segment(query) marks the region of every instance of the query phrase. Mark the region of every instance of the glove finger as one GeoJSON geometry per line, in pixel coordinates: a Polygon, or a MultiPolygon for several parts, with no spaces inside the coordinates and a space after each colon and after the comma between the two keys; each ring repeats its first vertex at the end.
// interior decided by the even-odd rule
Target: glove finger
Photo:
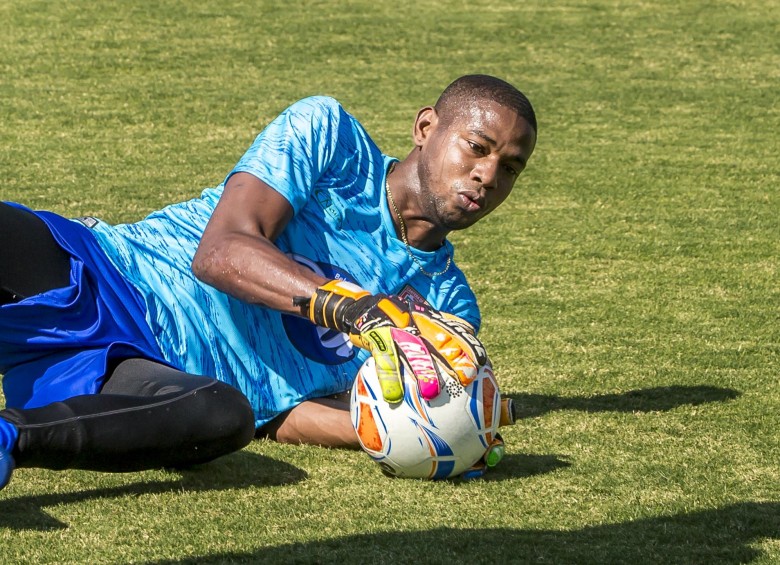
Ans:
{"type": "Polygon", "coordinates": [[[487,363],[487,353],[481,341],[472,334],[471,328],[467,323],[455,321],[454,319],[447,320],[441,314],[430,312],[413,311],[413,318],[416,326],[422,336],[430,341],[437,350],[444,348],[458,348],[466,353],[478,367],[487,363]]]}
{"type": "Polygon", "coordinates": [[[430,400],[436,397],[441,392],[439,373],[424,341],[419,337],[401,329],[391,328],[391,337],[403,356],[416,379],[419,392],[423,399],[430,400]]]}
{"type": "Polygon", "coordinates": [[[472,383],[477,378],[479,367],[474,361],[474,360],[463,352],[458,356],[450,361],[457,375],[459,380],[464,387],[472,383]]]}
{"type": "Polygon", "coordinates": [[[463,319],[459,317],[446,312],[440,312],[441,316],[445,319],[447,324],[456,324],[460,326],[464,331],[471,334],[472,336],[476,336],[476,331],[473,325],[463,319]]]}
{"type": "Polygon", "coordinates": [[[391,328],[383,327],[368,331],[364,336],[364,340],[368,347],[375,362],[377,375],[383,397],[388,403],[396,403],[401,401],[404,396],[400,362],[391,333],[391,328]]]}
{"type": "Polygon", "coordinates": [[[501,399],[501,403],[499,423],[499,427],[514,425],[517,419],[517,409],[513,399],[509,397],[501,399]]]}
{"type": "Polygon", "coordinates": [[[467,353],[458,347],[453,347],[437,348],[425,338],[421,338],[428,346],[428,350],[439,360],[450,375],[455,378],[465,387],[475,380],[478,374],[479,367],[467,353]]]}
{"type": "Polygon", "coordinates": [[[496,466],[501,461],[505,454],[505,445],[503,439],[497,435],[493,440],[483,456],[471,467],[462,473],[460,477],[465,480],[469,480],[483,477],[487,470],[496,466]]]}
{"type": "Polygon", "coordinates": [[[487,467],[490,468],[494,467],[501,461],[505,454],[505,445],[503,440],[498,433],[491,443],[488,449],[483,456],[483,460],[487,467]]]}

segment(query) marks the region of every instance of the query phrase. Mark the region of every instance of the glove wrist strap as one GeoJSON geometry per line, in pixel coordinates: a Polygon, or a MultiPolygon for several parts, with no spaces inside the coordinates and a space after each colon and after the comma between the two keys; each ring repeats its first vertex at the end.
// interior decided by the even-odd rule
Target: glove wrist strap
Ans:
{"type": "Polygon", "coordinates": [[[348,321],[347,311],[358,299],[370,295],[369,292],[354,284],[338,280],[331,280],[318,288],[309,300],[308,316],[311,321],[317,325],[347,333],[351,330],[348,321]]]}

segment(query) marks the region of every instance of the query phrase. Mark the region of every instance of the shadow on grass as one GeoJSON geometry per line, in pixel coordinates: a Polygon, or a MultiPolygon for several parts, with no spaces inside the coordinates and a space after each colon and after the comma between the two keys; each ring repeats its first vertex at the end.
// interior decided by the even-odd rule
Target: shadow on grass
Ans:
{"type": "MultiPolygon", "coordinates": [[[[485,482],[490,482],[521,478],[527,478],[532,476],[546,474],[571,465],[566,459],[555,455],[521,454],[508,454],[501,460],[501,464],[489,470],[479,480],[485,482]]],[[[455,487],[468,484],[472,481],[455,476],[449,479],[444,479],[440,483],[448,483],[455,487]]],[[[395,481],[407,481],[408,479],[386,476],[384,480],[395,481]]]]}
{"type": "Polygon", "coordinates": [[[736,564],[751,561],[761,556],[762,552],[751,545],[768,538],[780,539],[780,502],[745,502],[722,508],[672,516],[643,519],[622,523],[595,526],[569,531],[497,528],[442,528],[426,531],[402,532],[384,532],[349,536],[315,542],[287,544],[246,553],[228,553],[200,556],[180,560],[156,561],[156,565],[194,563],[424,563],[428,564],[477,563],[628,563],[632,565],[664,563],[705,563],[736,564]]]}
{"type": "Polygon", "coordinates": [[[218,459],[213,462],[184,470],[177,470],[181,478],[163,481],[150,481],[108,488],[101,488],[64,493],[25,496],[0,500],[0,528],[36,530],[62,529],[68,526],[50,516],[42,509],[55,505],[81,502],[90,499],[123,497],[130,495],[144,495],[186,491],[193,492],[287,485],[299,482],[307,478],[305,472],[289,464],[260,455],[242,451],[218,459]]]}
{"type": "Polygon", "coordinates": [[[508,453],[504,457],[499,465],[489,470],[480,480],[489,482],[509,479],[524,478],[549,473],[564,468],[568,467],[572,464],[564,458],[554,455],[522,454],[514,454],[508,453]]]}
{"type": "Polygon", "coordinates": [[[577,410],[587,412],[642,412],[667,411],[685,405],[697,405],[714,402],[721,402],[737,398],[741,394],[736,390],[703,385],[701,386],[672,386],[633,390],[618,394],[607,394],[588,397],[566,397],[554,395],[530,394],[521,393],[508,395],[515,400],[519,418],[537,417],[553,411],[564,410],[577,410]]]}

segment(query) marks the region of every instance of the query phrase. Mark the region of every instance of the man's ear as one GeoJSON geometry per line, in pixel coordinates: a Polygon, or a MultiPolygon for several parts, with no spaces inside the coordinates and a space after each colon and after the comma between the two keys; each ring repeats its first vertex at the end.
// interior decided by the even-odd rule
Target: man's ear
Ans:
{"type": "Polygon", "coordinates": [[[417,147],[422,147],[438,123],[439,118],[435,108],[428,106],[419,110],[413,128],[413,138],[414,142],[417,147]]]}

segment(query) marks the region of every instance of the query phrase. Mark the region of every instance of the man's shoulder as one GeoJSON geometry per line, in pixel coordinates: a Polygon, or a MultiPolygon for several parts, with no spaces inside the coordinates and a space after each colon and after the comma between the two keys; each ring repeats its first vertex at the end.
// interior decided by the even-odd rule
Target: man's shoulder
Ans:
{"type": "Polygon", "coordinates": [[[379,150],[360,121],[347,111],[339,101],[332,97],[323,95],[314,95],[302,99],[290,106],[282,117],[294,130],[315,136],[309,140],[330,143],[340,148],[339,152],[343,155],[352,155],[356,153],[356,148],[369,146],[379,150]]]}
{"type": "Polygon", "coordinates": [[[320,115],[333,117],[337,117],[346,112],[339,101],[332,97],[323,95],[314,95],[299,100],[288,107],[287,112],[299,115],[320,115]]]}
{"type": "Polygon", "coordinates": [[[277,119],[277,123],[301,132],[318,132],[326,138],[335,139],[347,132],[363,129],[357,120],[345,110],[341,103],[333,97],[322,95],[314,95],[299,100],[288,107],[277,119]]]}
{"type": "Polygon", "coordinates": [[[310,105],[328,108],[341,108],[342,106],[340,102],[332,96],[324,95],[312,95],[303,98],[296,103],[310,104],[310,105]]]}

